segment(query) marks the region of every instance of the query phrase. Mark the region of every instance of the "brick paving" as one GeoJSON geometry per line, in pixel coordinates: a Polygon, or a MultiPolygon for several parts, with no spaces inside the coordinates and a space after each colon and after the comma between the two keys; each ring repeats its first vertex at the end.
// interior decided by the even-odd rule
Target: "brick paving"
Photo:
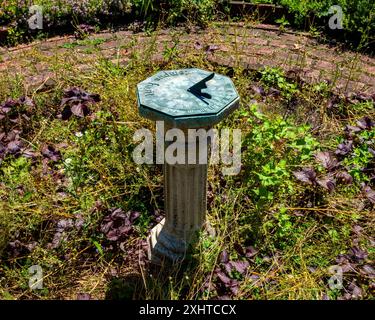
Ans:
{"type": "Polygon", "coordinates": [[[375,58],[362,54],[342,50],[338,47],[323,44],[308,34],[289,31],[281,33],[274,25],[256,25],[252,26],[241,23],[218,23],[204,30],[199,29],[188,32],[184,28],[166,29],[160,30],[152,34],[141,32],[136,34],[131,31],[105,32],[92,35],[77,45],[73,37],[62,37],[9,49],[0,48],[0,74],[20,74],[31,87],[40,86],[47,78],[57,76],[51,68],[52,63],[64,63],[68,66],[83,69],[88,69],[97,61],[98,57],[105,58],[117,63],[126,64],[131,58],[135,54],[144,59],[150,59],[155,62],[163,62],[163,53],[166,47],[172,47],[175,43],[180,57],[200,57],[211,63],[231,67],[241,67],[252,70],[259,70],[265,66],[276,67],[281,67],[287,72],[297,72],[302,79],[310,83],[324,81],[329,81],[334,85],[335,91],[342,92],[356,91],[375,95],[375,58]],[[215,49],[208,53],[206,49],[211,45],[215,49]]]}

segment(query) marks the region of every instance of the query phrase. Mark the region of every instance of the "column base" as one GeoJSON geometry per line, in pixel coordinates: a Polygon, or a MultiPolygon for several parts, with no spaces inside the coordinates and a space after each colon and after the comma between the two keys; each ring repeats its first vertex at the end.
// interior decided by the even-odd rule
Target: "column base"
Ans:
{"type": "MultiPolygon", "coordinates": [[[[190,244],[182,239],[173,235],[168,232],[163,228],[165,223],[165,217],[161,222],[156,225],[151,231],[147,239],[148,245],[148,257],[150,261],[154,264],[161,265],[166,262],[169,263],[179,263],[183,261],[188,253],[190,244]]],[[[209,235],[213,236],[215,232],[207,221],[204,228],[208,233],[209,235]]]]}
{"type": "Polygon", "coordinates": [[[188,250],[189,244],[185,241],[173,235],[166,231],[164,227],[165,219],[164,219],[159,223],[151,230],[150,234],[147,239],[148,245],[148,257],[152,263],[160,265],[165,262],[174,263],[178,263],[184,260],[185,257],[188,250]]]}

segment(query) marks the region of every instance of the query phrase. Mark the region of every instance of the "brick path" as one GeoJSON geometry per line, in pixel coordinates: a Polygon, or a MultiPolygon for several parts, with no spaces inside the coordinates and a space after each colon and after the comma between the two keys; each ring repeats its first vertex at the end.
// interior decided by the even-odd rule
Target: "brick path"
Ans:
{"type": "Polygon", "coordinates": [[[126,64],[134,53],[145,59],[150,59],[156,62],[163,61],[163,56],[166,46],[171,47],[173,43],[177,43],[178,54],[187,58],[198,56],[213,63],[225,66],[239,66],[253,70],[258,70],[264,66],[281,67],[287,71],[293,72],[298,71],[302,79],[309,82],[315,82],[329,80],[335,85],[335,90],[339,92],[359,91],[364,93],[375,94],[375,58],[322,44],[316,39],[304,33],[285,32],[281,34],[275,26],[267,25],[261,25],[249,26],[242,23],[230,24],[219,23],[204,30],[198,29],[188,33],[182,28],[160,30],[155,34],[139,33],[133,33],[132,31],[104,32],[92,35],[82,44],[70,48],[66,46],[76,41],[73,37],[54,38],[47,41],[37,42],[31,45],[13,48],[9,50],[0,47],[0,73],[23,74],[27,84],[33,87],[38,86],[48,78],[56,76],[48,62],[64,63],[72,67],[84,69],[89,68],[101,57],[107,58],[114,62],[126,64]],[[206,48],[210,45],[217,47],[210,53],[206,53],[206,48]],[[97,41],[97,50],[92,50],[94,41],[97,41]],[[155,50],[149,50],[153,45],[155,50]]]}

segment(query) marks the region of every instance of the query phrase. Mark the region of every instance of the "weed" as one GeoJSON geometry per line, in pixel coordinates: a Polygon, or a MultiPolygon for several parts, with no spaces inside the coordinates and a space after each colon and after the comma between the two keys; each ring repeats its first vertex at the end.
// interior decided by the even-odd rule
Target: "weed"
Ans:
{"type": "Polygon", "coordinates": [[[279,68],[275,68],[265,67],[261,72],[261,81],[267,85],[268,86],[274,86],[279,89],[280,89],[282,93],[287,99],[291,99],[293,95],[297,92],[297,85],[288,81],[285,77],[284,72],[279,68]]]}

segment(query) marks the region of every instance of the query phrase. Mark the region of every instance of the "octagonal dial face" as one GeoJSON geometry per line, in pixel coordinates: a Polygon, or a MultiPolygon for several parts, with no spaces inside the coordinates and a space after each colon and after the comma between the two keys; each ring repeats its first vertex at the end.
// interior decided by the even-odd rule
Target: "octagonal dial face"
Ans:
{"type": "Polygon", "coordinates": [[[160,72],[154,76],[139,84],[138,91],[143,106],[174,117],[192,116],[196,115],[199,116],[217,113],[239,97],[230,79],[224,76],[198,69],[184,69],[182,70],[160,72]]]}

